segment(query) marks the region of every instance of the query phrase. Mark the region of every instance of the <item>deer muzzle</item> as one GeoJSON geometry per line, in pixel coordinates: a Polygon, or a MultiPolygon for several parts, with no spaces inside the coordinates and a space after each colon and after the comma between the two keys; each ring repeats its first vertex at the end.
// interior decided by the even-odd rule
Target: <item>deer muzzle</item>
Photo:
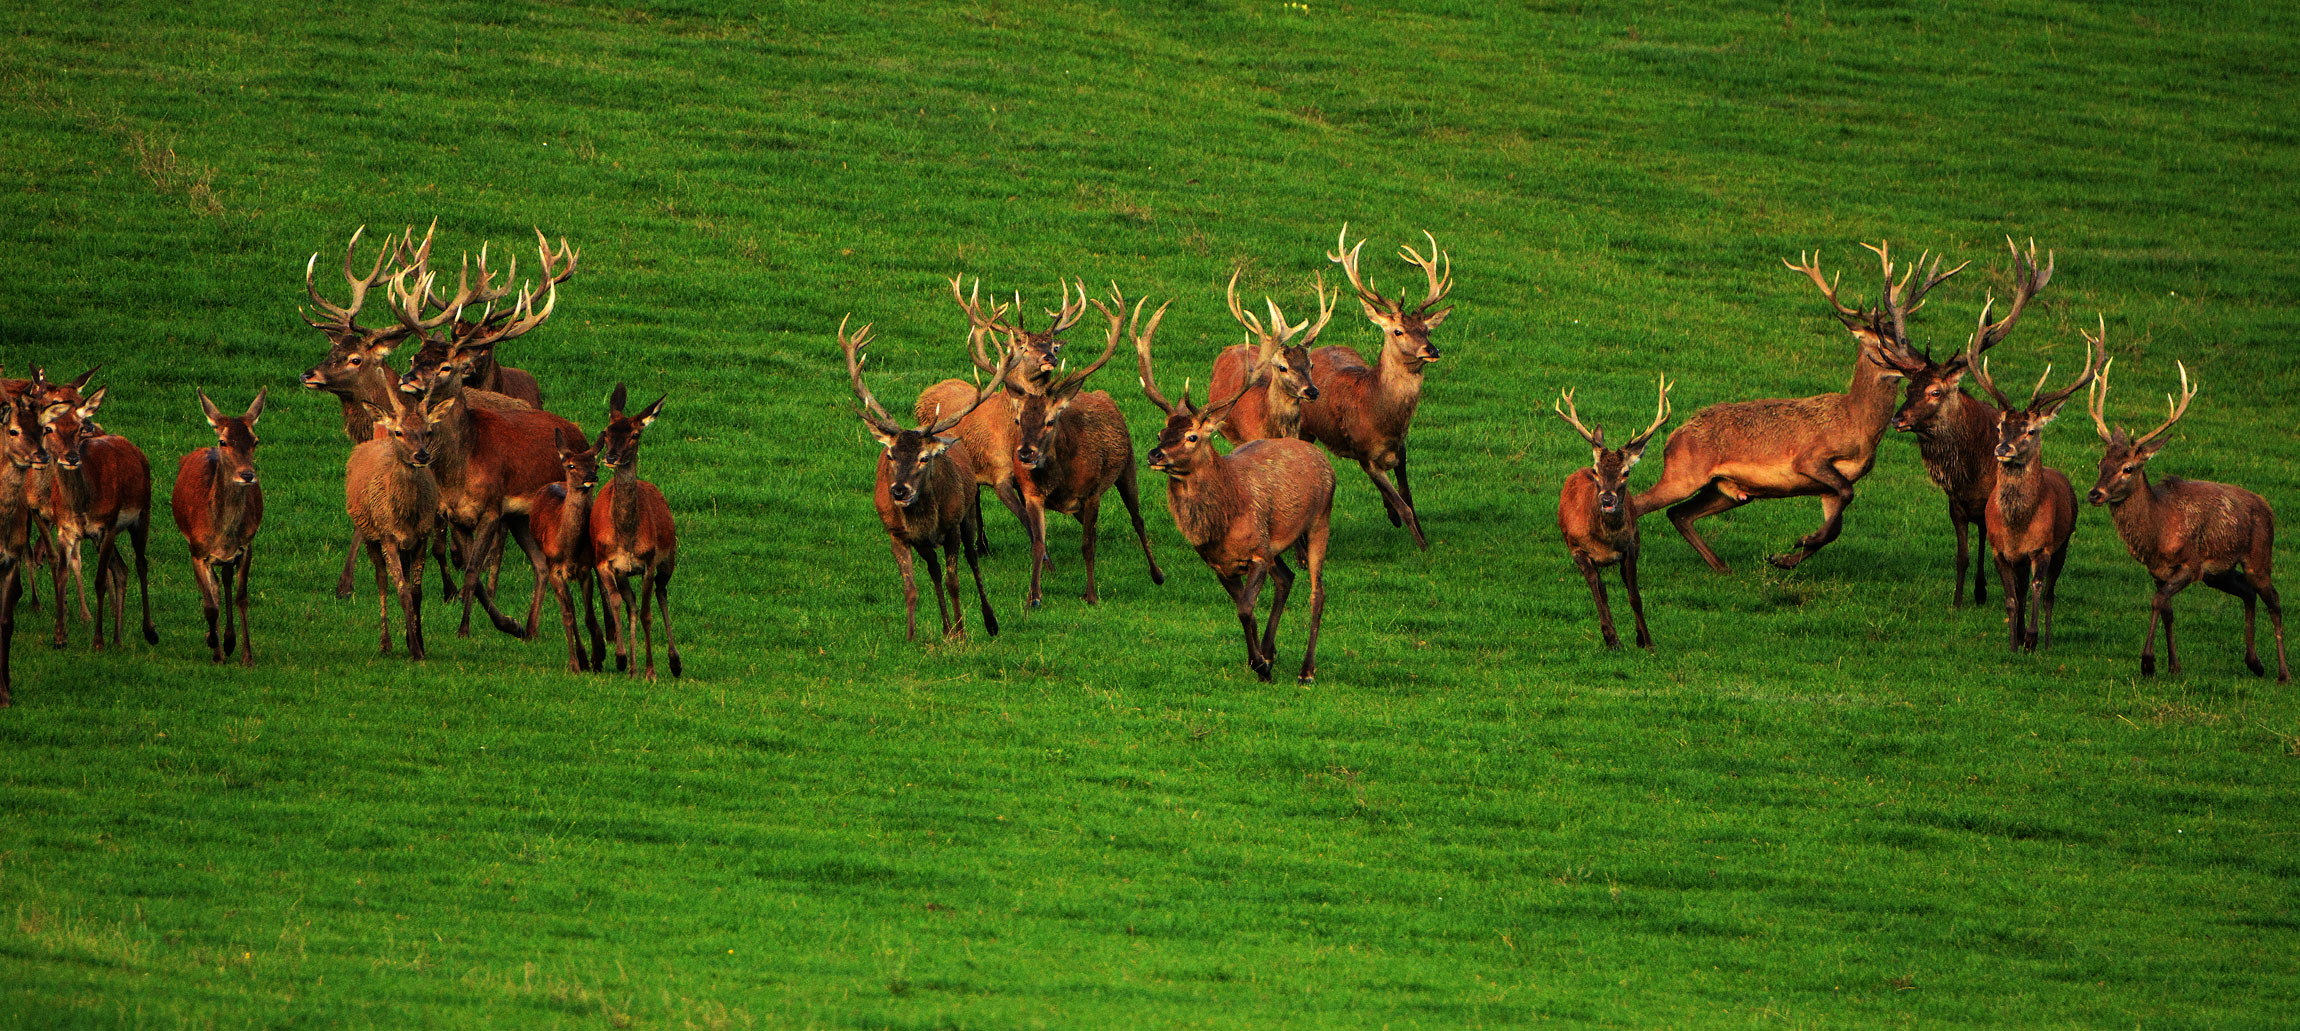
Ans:
{"type": "Polygon", "coordinates": [[[321,389],[325,387],[326,383],[324,376],[319,368],[312,368],[303,374],[300,381],[302,386],[308,389],[321,389]]]}
{"type": "Polygon", "coordinates": [[[893,483],[888,486],[887,491],[889,498],[899,505],[908,506],[914,500],[915,492],[911,485],[900,483],[893,483]]]}
{"type": "Polygon", "coordinates": [[[2087,493],[2087,500],[2092,506],[2099,506],[2104,504],[2109,500],[2106,491],[2096,486],[2087,493]]]}

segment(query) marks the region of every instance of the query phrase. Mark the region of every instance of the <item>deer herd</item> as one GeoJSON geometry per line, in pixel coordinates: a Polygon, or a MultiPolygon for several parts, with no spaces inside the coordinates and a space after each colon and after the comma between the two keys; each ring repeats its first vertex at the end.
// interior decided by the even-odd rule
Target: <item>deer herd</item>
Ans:
{"type": "MultiPolygon", "coordinates": [[[[902,576],[908,636],[917,638],[916,561],[923,560],[945,637],[966,636],[959,558],[966,559],[984,632],[1000,632],[979,561],[990,545],[979,494],[987,486],[1021,524],[1031,563],[1025,606],[1041,605],[1050,509],[1080,523],[1085,602],[1097,603],[1096,539],[1102,496],[1116,487],[1155,585],[1164,582],[1141,511],[1133,438],[1119,404],[1086,381],[1130,343],[1142,393],[1164,416],[1145,464],[1165,476],[1170,517],[1236,604],[1250,670],[1271,680],[1280,621],[1300,566],[1309,578],[1310,614],[1298,680],[1314,679],[1336,477],[1329,455],[1358,463],[1392,523],[1429,548],[1408,475],[1407,438],[1453,285],[1449,255],[1402,245],[1397,255],[1427,279],[1418,305],[1376,290],[1345,227],[1330,254],[1383,341],[1373,361],[1343,344],[1317,346],[1340,297],[1313,276],[1316,317],[1295,322],[1266,297],[1266,320],[1241,303],[1234,272],[1225,301],[1247,339],[1215,356],[1204,402],[1166,399],[1154,370],[1154,339],[1169,307],[1066,281],[1043,329],[1026,329],[1019,293],[1006,304],[950,279],[975,377],[944,379],[919,394],[908,429],[875,398],[864,379],[872,326],[836,332],[862,419],[881,448],[873,500],[902,576]],[[1063,339],[1093,308],[1106,320],[1104,348],[1072,371],[1063,339]],[[1256,621],[1264,585],[1274,587],[1266,620],[1256,621]]],[[[1952,606],[1964,604],[1971,534],[1994,559],[2013,651],[2049,646],[2055,596],[2080,508],[2069,476],[2044,463],[2043,431],[2080,390],[2105,449],[2088,502],[2108,507],[2118,536],[2155,582],[2140,668],[2153,675],[2159,625],[2170,670],[2179,673],[2171,598],[2198,581],[2243,600],[2246,667],[2266,673],[2254,643],[2255,606],[2265,603],[2276,642],[2278,682],[2288,681],[2279,597],[2272,583],[2273,513],[2260,495],[2231,485],[2167,477],[2152,484],[2145,470],[2197,394],[2184,363],[2165,421],[2138,438],[2109,423],[2107,327],[2084,333],[2085,364],[2056,389],[2049,366],[2022,404],[1997,387],[1987,359],[2054,275],[2052,261],[2012,247],[2013,289],[2002,319],[1988,297],[1964,346],[1940,360],[1911,341],[1907,319],[1960,270],[1926,254],[1904,269],[1880,242],[1881,281],[1872,307],[1847,305],[1815,256],[1783,264],[1810,279],[1855,343],[1852,375],[1844,393],[1710,404],[1666,435],[1656,482],[1632,494],[1628,475],[1672,416],[1671,380],[1660,378],[1652,422],[1615,448],[1565,389],[1552,408],[1593,450],[1558,493],[1558,530],[1593,596],[1605,646],[1620,645],[1601,571],[1618,565],[1641,647],[1653,648],[1639,585],[1639,517],[1659,509],[1712,570],[1730,571],[1694,524],[1754,500],[1818,496],[1823,524],[1768,562],[1791,569],[1834,540],[1887,427],[1913,434],[1929,478],[1944,492],[1956,545],[1952,606]]],[[[636,476],[639,445],[665,399],[632,411],[619,383],[597,437],[545,407],[537,378],[497,361],[496,347],[548,321],[580,255],[536,232],[540,275],[521,285],[515,258],[498,278],[484,249],[458,271],[452,292],[431,265],[432,232],[388,237],[362,272],[358,231],[344,248],[345,302],[323,296],[312,255],[304,280],[329,352],[301,381],[340,400],[349,449],[343,495],[353,533],[335,594],[349,598],[362,550],[377,579],[380,651],[392,653],[395,604],[408,657],[424,658],[422,603],[426,554],[468,637],[474,604],[500,632],[535,637],[546,592],[558,602],[570,671],[600,671],[611,639],[618,669],[653,678],[657,610],[672,676],[682,673],[667,592],[677,566],[677,535],[663,491],[636,476]],[[526,554],[535,579],[524,621],[503,614],[494,597],[507,541],[526,554]],[[363,327],[357,319],[379,286],[391,321],[363,327]],[[405,373],[387,359],[413,344],[405,373]]],[[[11,702],[10,657],[19,600],[40,607],[32,569],[48,566],[55,646],[64,646],[70,611],[91,623],[91,647],[125,644],[128,567],[119,538],[133,550],[144,641],[158,643],[148,593],[151,466],[139,447],[96,422],[109,388],[87,389],[96,369],[62,382],[33,367],[29,379],[0,379],[6,462],[0,464],[0,706],[11,702]],[[94,613],[85,604],[84,547],[95,544],[94,613]]],[[[201,595],[212,661],[254,664],[247,594],[265,499],[254,458],[264,390],[237,416],[196,395],[216,444],[182,456],[169,502],[201,595]]],[[[1985,602],[1985,576],[1975,572],[1969,599],[1985,602]]]]}

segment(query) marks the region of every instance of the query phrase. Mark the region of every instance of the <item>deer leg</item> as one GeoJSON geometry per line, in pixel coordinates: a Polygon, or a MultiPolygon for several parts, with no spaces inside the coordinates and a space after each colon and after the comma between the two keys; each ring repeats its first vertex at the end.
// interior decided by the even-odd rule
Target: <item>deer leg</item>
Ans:
{"type": "Polygon", "coordinates": [[[1638,548],[1634,545],[1624,550],[1621,565],[1621,575],[1633,614],[1636,630],[1636,644],[1650,652],[1655,650],[1642,607],[1641,593],[1637,578],[1638,548]]]}
{"type": "MultiPolygon", "coordinates": [[[[682,663],[677,647],[671,619],[667,591],[675,570],[674,563],[664,562],[656,568],[653,583],[659,613],[665,632],[668,668],[674,678],[682,676],[682,663]]],[[[954,566],[952,573],[954,604],[956,599],[954,566]]]]}
{"type": "Polygon", "coordinates": [[[207,559],[195,556],[192,561],[195,583],[200,592],[202,609],[208,628],[206,642],[211,649],[213,662],[220,663],[224,661],[218,630],[218,614],[217,585],[211,564],[207,559]]]}
{"type": "Polygon", "coordinates": [[[944,596],[948,597],[950,616],[946,619],[945,636],[964,639],[963,613],[964,609],[958,572],[959,556],[964,547],[965,534],[963,526],[955,530],[945,532],[941,548],[944,566],[939,570],[937,588],[938,608],[944,596]]]}
{"type": "MultiPolygon", "coordinates": [[[[1975,553],[1983,555],[1993,554],[1989,546],[1985,520],[1967,516],[1967,520],[1972,523],[1975,553]]],[[[1972,595],[1973,605],[1978,606],[1985,603],[1985,577],[1977,568],[1974,572],[1972,595]]]]}
{"type": "Polygon", "coordinates": [[[1589,558],[1577,552],[1572,555],[1576,568],[1582,573],[1590,589],[1599,616],[1601,633],[1605,647],[1610,649],[1619,647],[1619,640],[1612,616],[1606,590],[1598,567],[1589,558]]]}
{"type": "MultiPolygon", "coordinates": [[[[1954,568],[1955,578],[1952,594],[1952,609],[1961,607],[1964,601],[1965,585],[1969,562],[1967,518],[1962,506],[1952,499],[1949,503],[1949,512],[1956,543],[1954,568]]],[[[1980,602],[1979,593],[1981,578],[1977,577],[1974,582],[1976,604],[1980,602]]]]}
{"type": "Polygon", "coordinates": [[[2234,570],[2204,577],[2203,582],[2218,590],[2236,597],[2242,602],[2245,612],[2244,632],[2245,664],[2248,670],[2257,676],[2265,674],[2265,668],[2258,657],[2255,645],[2255,625],[2256,591],[2244,575],[2234,570]]]}
{"type": "Polygon", "coordinates": [[[968,531],[971,535],[976,553],[985,555],[990,551],[985,522],[982,515],[980,483],[972,488],[968,506],[971,525],[968,531]]]}
{"type": "Polygon", "coordinates": [[[1098,604],[1095,575],[1095,563],[1100,497],[1089,497],[1082,503],[1076,516],[1082,531],[1082,554],[1086,575],[1086,589],[1082,596],[1088,605],[1098,604]]]}
{"type": "Polygon", "coordinates": [[[443,518],[433,536],[431,544],[432,556],[439,569],[442,593],[440,601],[444,604],[454,604],[460,600],[460,593],[453,575],[454,570],[461,568],[462,556],[468,549],[468,532],[443,518]]]}
{"type": "Polygon", "coordinates": [[[15,633],[15,610],[25,582],[21,560],[0,558],[0,708],[12,705],[11,688],[12,644],[15,633]]]}
{"type": "MultiPolygon", "coordinates": [[[[656,679],[653,656],[652,639],[653,618],[651,609],[655,572],[652,566],[643,567],[639,575],[638,593],[639,611],[639,626],[644,647],[644,678],[651,683],[656,679]]],[[[929,553],[929,577],[933,575],[932,557],[929,553]]]]}
{"type": "MultiPolygon", "coordinates": [[[[124,620],[127,591],[127,564],[115,533],[109,549],[109,556],[102,564],[102,572],[109,573],[113,624],[112,642],[116,648],[125,648],[124,620]]],[[[98,612],[100,618],[104,610],[100,600],[98,612]]]]}
{"type": "Polygon", "coordinates": [[[218,584],[221,596],[221,606],[224,619],[221,658],[228,658],[237,648],[238,636],[233,605],[234,582],[239,571],[237,562],[217,563],[218,584]]]}
{"type": "MultiPolygon", "coordinates": [[[[616,574],[609,563],[598,563],[596,571],[609,625],[613,629],[614,651],[618,672],[628,671],[630,628],[627,621],[630,610],[627,585],[624,578],[616,574]]],[[[899,540],[896,544],[898,561],[904,566],[906,587],[909,586],[907,554],[901,551],[899,540]]]]}
{"type": "Polygon", "coordinates": [[[2021,572],[2015,563],[1999,555],[1994,560],[2002,590],[2005,613],[2005,622],[2009,629],[2009,648],[2016,653],[2021,649],[2024,633],[2022,623],[2022,606],[2026,596],[2018,582],[2021,572]]]}
{"type": "Polygon", "coordinates": [[[339,599],[347,599],[353,594],[356,565],[356,560],[364,542],[356,525],[353,530],[351,542],[347,548],[343,569],[335,589],[335,596],[339,599]]]}
{"type": "Polygon", "coordinates": [[[1685,500],[1670,506],[1666,517],[1715,573],[1731,573],[1730,567],[1722,560],[1694,527],[1695,521],[1733,509],[1747,502],[1722,491],[1712,484],[1702,488],[1685,500]]]}
{"type": "Polygon", "coordinates": [[[550,565],[532,531],[531,520],[524,514],[513,514],[504,519],[514,541],[519,544],[535,575],[535,583],[529,614],[518,635],[522,640],[533,640],[537,635],[544,575],[550,565]]]}
{"type": "Polygon", "coordinates": [[[423,659],[423,653],[420,632],[414,621],[414,607],[418,600],[409,596],[413,584],[407,575],[406,568],[411,554],[420,554],[421,542],[417,542],[415,546],[403,548],[395,544],[388,549],[390,581],[401,610],[403,636],[410,659],[423,659]]]}
{"type": "Polygon", "coordinates": [[[2041,645],[2044,625],[2045,585],[2049,572],[2049,557],[2033,557],[2028,564],[2029,581],[2026,618],[2027,622],[2024,650],[2033,654],[2041,645]]]}
{"type": "Polygon", "coordinates": [[[1396,452],[1395,474],[1397,487],[1408,511],[1415,511],[1413,498],[1407,471],[1407,456],[1404,444],[1401,442],[1396,452]]]}
{"type": "Polygon", "coordinates": [[[1045,511],[1042,499],[1033,494],[1028,497],[1028,513],[1026,524],[1032,554],[1030,582],[1026,594],[1026,607],[1033,610],[1041,605],[1041,574],[1051,565],[1047,556],[1046,541],[1045,511]]]}
{"type": "MultiPolygon", "coordinates": [[[[134,554],[134,561],[142,619],[142,634],[148,645],[156,645],[159,640],[159,635],[151,615],[149,599],[147,549],[149,529],[149,516],[147,512],[128,528],[129,538],[134,554]]],[[[125,589],[123,567],[123,580],[121,594],[121,602],[124,607],[125,589]]]]}
{"type": "Polygon", "coordinates": [[[531,640],[535,634],[533,620],[524,625],[510,619],[496,605],[498,579],[507,541],[518,542],[533,568],[544,565],[539,546],[534,542],[524,516],[519,514],[499,515],[490,536],[490,545],[486,553],[487,582],[484,591],[477,593],[477,600],[497,630],[521,640],[531,640]]]}
{"type": "Polygon", "coordinates": [[[252,542],[243,546],[237,566],[238,584],[237,592],[238,626],[241,650],[241,659],[243,666],[252,667],[255,663],[252,646],[252,630],[248,614],[249,585],[252,579],[252,542]]]}
{"type": "MultiPolygon", "coordinates": [[[[1016,518],[1020,527],[1028,534],[1030,523],[1027,504],[1019,480],[1019,476],[1011,476],[994,484],[994,493],[1016,518]]],[[[987,538],[985,534],[983,553],[988,554],[987,538]]]]}
{"type": "Polygon", "coordinates": [[[563,630],[568,653],[568,671],[573,672],[584,672],[586,668],[586,659],[576,621],[574,605],[565,570],[553,570],[548,578],[562,615],[563,630]]]}
{"type": "MultiPolygon", "coordinates": [[[[890,536],[891,545],[902,579],[906,616],[906,640],[916,642],[915,619],[917,592],[913,571],[913,559],[910,547],[901,540],[890,536]]],[[[618,642],[618,658],[622,653],[622,645],[618,642]]]]}
{"type": "Polygon", "coordinates": [[[1231,595],[1244,631],[1249,667],[1257,676],[1266,681],[1270,679],[1270,660],[1259,652],[1260,640],[1255,618],[1255,609],[1261,584],[1261,568],[1257,565],[1244,575],[1233,573],[1219,578],[1231,595]]]}
{"type": "Polygon", "coordinates": [[[57,591],[59,608],[56,646],[60,648],[66,645],[65,616],[61,606],[63,574],[68,571],[72,581],[73,591],[80,618],[85,622],[94,619],[87,608],[84,569],[84,541],[76,538],[67,546],[59,533],[59,549],[62,553],[58,564],[57,591]]]}
{"type": "MultiPolygon", "coordinates": [[[[588,567],[575,567],[570,573],[580,579],[583,593],[584,616],[590,642],[589,667],[590,671],[602,671],[606,653],[601,631],[601,622],[594,606],[594,591],[599,585],[595,570],[588,567]]],[[[600,607],[604,607],[604,599],[600,599],[600,607]]]]}
{"type": "Polygon", "coordinates": [[[1135,466],[1129,461],[1122,469],[1116,484],[1147,562],[1154,585],[1162,585],[1165,577],[1153,554],[1141,512],[1135,466]]]}
{"type": "MultiPolygon", "coordinates": [[[[924,577],[929,593],[933,595],[937,608],[939,629],[942,637],[949,638],[951,631],[951,619],[943,582],[943,567],[938,554],[939,548],[933,543],[912,545],[924,569],[924,577]]],[[[647,592],[648,586],[642,582],[642,593],[647,592]]]]}
{"type": "Polygon", "coordinates": [[[364,541],[374,571],[379,600],[379,621],[381,629],[380,654],[391,655],[392,643],[389,626],[389,614],[392,598],[386,561],[381,543],[377,541],[364,541]]]}
{"type": "Polygon", "coordinates": [[[2040,632],[2039,647],[2049,647],[2051,643],[2053,616],[2057,601],[2057,581],[2065,565],[2069,544],[2065,541],[2048,557],[2042,582],[2040,613],[2040,632]]]}
{"type": "Polygon", "coordinates": [[[1824,459],[1798,471],[1829,488],[1831,493],[1822,495],[1823,526],[1799,539],[1795,550],[1767,557],[1768,563],[1785,570],[1792,569],[1839,536],[1842,526],[1842,513],[1854,500],[1854,490],[1851,482],[1824,459]]]}
{"type": "Polygon", "coordinates": [[[1307,685],[1315,679],[1315,656],[1325,601],[1325,590],[1323,582],[1323,567],[1329,533],[1329,511],[1320,511],[1314,518],[1299,551],[1310,581],[1311,605],[1303,665],[1298,676],[1298,684],[1307,685]]]}
{"type": "Polygon", "coordinates": [[[422,584],[426,548],[419,540],[406,549],[401,557],[401,570],[407,582],[404,601],[406,632],[411,658],[420,660],[427,657],[422,610],[424,599],[422,584]]]}
{"type": "Polygon", "coordinates": [[[1416,512],[1391,483],[1387,475],[1370,460],[1361,461],[1362,467],[1380,492],[1386,505],[1390,507],[1390,517],[1393,525],[1405,525],[1419,549],[1426,551],[1428,546],[1416,512]]]}
{"type": "Polygon", "coordinates": [[[2154,649],[2157,625],[2161,623],[2164,630],[2167,658],[2172,673],[2179,674],[2179,668],[2173,644],[2171,603],[2173,596],[2186,587],[2192,578],[2186,570],[2176,570],[2171,578],[2157,581],[2157,589],[2151,601],[2151,618],[2148,636],[2145,640],[2141,658],[2143,675],[2154,675],[2156,668],[2154,649]]]}
{"type": "MultiPolygon", "coordinates": [[[[103,651],[105,644],[105,621],[110,612],[107,606],[111,603],[113,582],[111,566],[117,561],[116,545],[113,539],[115,531],[107,529],[99,540],[97,548],[97,568],[94,575],[96,600],[92,631],[92,651],[103,651]]],[[[119,643],[118,636],[115,632],[115,644],[119,643]]]]}
{"type": "MultiPolygon", "coordinates": [[[[982,621],[988,635],[994,637],[998,634],[999,627],[985,588],[978,562],[978,549],[967,543],[972,539],[962,531],[962,541],[964,556],[977,588],[978,599],[982,621]]],[[[978,525],[975,533],[981,532],[978,525]]]]}
{"type": "Polygon", "coordinates": [[[1294,572],[1284,563],[1282,550],[1272,554],[1270,570],[1274,583],[1272,608],[1264,624],[1262,642],[1262,654],[1274,665],[1275,658],[1275,643],[1282,614],[1295,578],[1294,572]]]}
{"type": "Polygon", "coordinates": [[[2290,676],[2286,657],[2280,600],[2276,589],[2262,576],[2259,582],[2254,583],[2255,590],[2264,603],[2270,617],[2278,660],[2278,683],[2289,683],[2290,676]]]}

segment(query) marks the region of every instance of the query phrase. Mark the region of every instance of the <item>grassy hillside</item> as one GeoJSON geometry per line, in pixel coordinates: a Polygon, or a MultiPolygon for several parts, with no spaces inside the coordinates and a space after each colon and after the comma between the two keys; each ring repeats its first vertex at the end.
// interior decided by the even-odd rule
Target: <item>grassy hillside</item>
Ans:
{"type": "MultiPolygon", "coordinates": [[[[2300,484],[2292,409],[2300,21],[2289,11],[2136,4],[777,4],[121,4],[0,11],[0,365],[72,374],[101,361],[105,424],[151,454],[162,499],[177,456],[206,442],[193,387],[234,411],[267,386],[253,672],[209,667],[187,562],[164,512],[151,539],[158,647],[48,650],[49,611],[19,613],[16,705],[0,721],[0,1026],[514,1026],[1007,1028],[1128,1026],[2281,1027],[2300,1002],[2300,703],[2241,668],[2237,603],[2199,587],[2178,603],[2186,676],[2137,676],[2148,583],[2099,508],[2082,511],[2050,652],[2006,655],[1998,609],[1948,608],[1951,535],[1909,439],[1890,435],[1838,542],[1790,575],[1758,561],[1819,523],[1813,501],[1756,504],[1704,525],[1736,573],[1713,576],[1661,519],[1647,522],[1646,591],[1658,652],[1608,654],[1553,526],[1555,487],[1588,451],[1547,409],[1561,387],[1607,425],[1643,424],[1656,371],[1678,380],[1678,407],[1843,389],[1852,348],[1788,257],[1816,247],[1862,301],[1875,295],[1871,240],[1975,262],[1913,321],[1919,341],[1958,346],[1986,293],[2009,291],[2008,234],[2057,252],[2058,274],[1995,360],[2005,384],[2082,361],[2077,328],[2107,318],[2119,419],[2151,426],[2183,360],[2204,390],[2152,472],[2242,483],[2288,510],[2300,484]],[[1318,684],[1264,686],[1244,670],[1229,601],[1173,529],[1159,476],[1142,470],[1148,520],[1169,582],[1153,588],[1113,501],[1101,541],[1101,606],[1084,607],[1076,524],[1053,516],[1047,606],[1025,615],[1022,534],[994,503],[986,575],[1007,632],[956,644],[903,641],[900,586],[869,502],[874,448],[854,413],[831,332],[843,315],[878,324],[873,386],[891,405],[969,367],[945,280],[961,273],[1046,305],[1059,275],[1177,301],[1160,336],[1163,375],[1197,379],[1236,334],[1222,282],[1299,306],[1344,220],[1386,290],[1417,281],[1391,249],[1434,231],[1458,280],[1412,435],[1415,490],[1433,547],[1418,553],[1354,467],[1340,473],[1318,684]],[[670,399],[642,460],[681,525],[676,611],[689,676],[653,684],[561,673],[558,641],[456,636],[434,599],[429,663],[376,657],[373,595],[337,602],[344,445],[336,401],[295,385],[325,344],[296,318],[309,254],[326,277],[347,236],[438,221],[448,253],[564,234],[584,255],[551,323],[505,349],[557,410],[595,431],[614,383],[670,399]]],[[[2075,411],[2049,434],[2046,458],[2089,486],[2099,444],[2075,411]]],[[[1123,364],[1099,374],[1146,451],[1156,422],[1123,364]]],[[[1368,323],[1345,309],[1324,339],[1371,349],[1368,323]]],[[[1299,661],[1303,610],[1280,632],[1280,668],[1299,661]]]]}

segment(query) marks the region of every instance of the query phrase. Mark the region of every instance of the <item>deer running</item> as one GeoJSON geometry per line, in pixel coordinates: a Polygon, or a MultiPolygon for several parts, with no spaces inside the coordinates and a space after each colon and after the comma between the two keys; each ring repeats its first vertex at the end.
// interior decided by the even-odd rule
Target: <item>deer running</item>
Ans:
{"type": "Polygon", "coordinates": [[[1320,275],[1315,286],[1320,312],[1316,322],[1288,323],[1275,301],[1265,297],[1270,322],[1267,327],[1241,305],[1236,291],[1242,265],[1231,277],[1226,295],[1231,316],[1251,335],[1248,343],[1230,346],[1217,355],[1208,385],[1209,398],[1244,391],[1222,426],[1222,434],[1233,445],[1256,439],[1300,436],[1304,403],[1319,399],[1310,347],[1330,320],[1339,294],[1327,294],[1320,275]]]}
{"type": "Polygon", "coordinates": [[[598,462],[613,471],[592,507],[590,533],[597,576],[606,595],[615,638],[618,669],[638,673],[632,661],[632,633],[645,633],[645,677],[654,680],[650,592],[661,613],[671,675],[681,676],[682,666],[672,627],[667,590],[676,568],[676,532],[666,500],[656,485],[636,478],[636,466],[641,435],[659,416],[666,397],[661,397],[633,416],[624,413],[628,394],[620,382],[611,395],[609,422],[599,437],[598,462]],[[635,617],[629,578],[640,578],[635,617]]]}
{"type": "MultiPolygon", "coordinates": [[[[1013,458],[1018,434],[1017,414],[1024,397],[1045,392],[1060,364],[1061,334],[1076,323],[1085,310],[1087,293],[1080,280],[1075,303],[1065,282],[1060,312],[1049,312],[1049,328],[1033,332],[1005,319],[1009,311],[1019,312],[1021,300],[1018,294],[1010,307],[993,301],[987,311],[981,303],[979,278],[971,295],[961,293],[961,277],[950,280],[952,296],[969,321],[968,352],[977,369],[1004,384],[1002,403],[979,406],[953,428],[953,435],[963,442],[975,484],[990,487],[1028,534],[1031,521],[1023,480],[1013,458]],[[986,348],[999,337],[1012,362],[995,361],[986,348]]],[[[913,409],[918,423],[937,422],[943,412],[965,407],[976,392],[976,386],[955,377],[936,383],[921,393],[913,409]]],[[[986,529],[976,518],[977,552],[987,553],[989,547],[986,529]]]]}
{"type": "Polygon", "coordinates": [[[1984,304],[1981,322],[1966,352],[1966,366],[1974,367],[1975,378],[2001,411],[1993,457],[1999,469],[1985,512],[1987,539],[1993,551],[2005,602],[2012,651],[2032,651],[2049,644],[2057,581],[2064,566],[2076,516],[2076,495],[2063,472],[2044,466],[2041,453],[2042,432],[2070,396],[2089,385],[2100,372],[2105,352],[2105,322],[2100,337],[2085,333],[2087,352],[2084,370],[2068,387],[2048,393],[2043,389],[2051,373],[2049,364],[2025,405],[2016,408],[1993,382],[1986,359],[1979,356],[1989,334],[1989,305],[1984,304]]]}
{"type": "Polygon", "coordinates": [[[1637,570],[1640,543],[1637,522],[1640,515],[1627,496],[1627,480],[1652,435],[1666,423],[1671,412],[1667,394],[1671,386],[1665,376],[1659,379],[1657,411],[1652,423],[1617,449],[1605,446],[1602,425],[1590,427],[1579,421],[1572,390],[1563,391],[1552,409],[1592,447],[1593,464],[1572,473],[1561,487],[1557,512],[1558,527],[1575,565],[1587,580],[1598,612],[1605,647],[1618,648],[1620,643],[1601,573],[1604,567],[1618,565],[1635,622],[1637,646],[1652,650],[1653,646],[1643,610],[1637,570]]]}
{"type": "Polygon", "coordinates": [[[208,629],[206,640],[215,663],[225,662],[237,647],[244,665],[253,667],[252,632],[248,619],[248,584],[252,574],[252,542],[263,517],[263,493],[253,458],[258,441],[253,430],[264,408],[265,392],[261,389],[242,416],[225,416],[203,391],[197,392],[204,417],[217,439],[214,446],[193,451],[181,458],[170,501],[176,526],[186,539],[208,629]],[[218,631],[219,605],[224,618],[220,638],[218,631]]]}

